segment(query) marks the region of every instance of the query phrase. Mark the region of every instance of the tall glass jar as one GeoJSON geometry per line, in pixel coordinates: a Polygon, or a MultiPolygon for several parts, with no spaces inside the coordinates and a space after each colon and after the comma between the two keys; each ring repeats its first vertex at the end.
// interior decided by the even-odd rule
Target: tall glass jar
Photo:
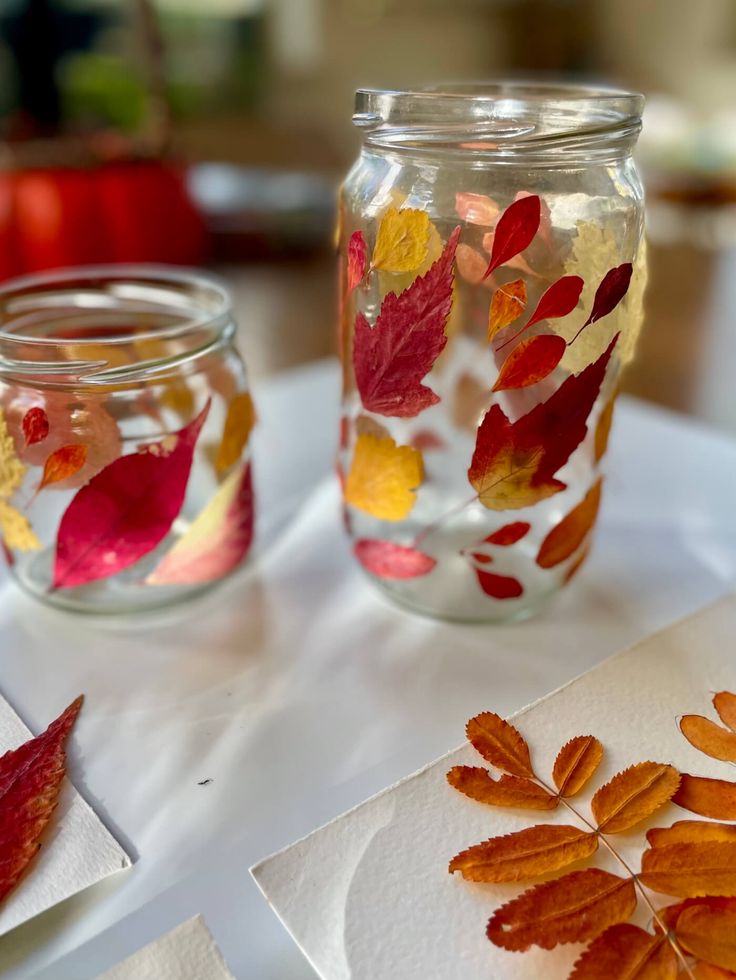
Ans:
{"type": "Polygon", "coordinates": [[[69,609],[103,613],[129,613],[186,599],[232,572],[248,554],[253,535],[254,509],[248,440],[256,418],[242,362],[232,342],[236,328],[227,293],[217,281],[161,267],[110,266],[43,274],[12,281],[0,287],[0,543],[13,575],[26,590],[46,602],[69,609]]]}
{"type": "Polygon", "coordinates": [[[574,575],[588,554],[604,481],[603,462],[621,369],[632,358],[641,324],[645,270],[642,187],[631,155],[640,127],[642,96],[620,90],[500,84],[403,92],[359,90],[353,122],[364,132],[362,150],[341,191],[339,234],[341,277],[340,330],[344,371],[344,412],[340,458],[346,520],[356,557],[382,590],[403,604],[428,614],[464,621],[520,620],[536,612],[574,575]]]}

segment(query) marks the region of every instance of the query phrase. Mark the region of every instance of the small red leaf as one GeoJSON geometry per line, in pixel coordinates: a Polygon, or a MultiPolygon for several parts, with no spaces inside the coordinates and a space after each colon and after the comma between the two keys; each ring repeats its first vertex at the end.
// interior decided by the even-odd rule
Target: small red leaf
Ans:
{"type": "Polygon", "coordinates": [[[83,445],[67,445],[59,448],[49,456],[45,463],[41,482],[38,488],[39,491],[52,484],[60,482],[74,475],[85,465],[87,458],[87,447],[83,445]]]}
{"type": "Polygon", "coordinates": [[[539,335],[520,342],[510,353],[502,366],[492,390],[497,391],[524,388],[537,383],[547,377],[559,364],[566,350],[566,343],[563,338],[555,335],[539,335]]]}
{"type": "Polygon", "coordinates": [[[414,433],[409,442],[412,447],[422,452],[444,450],[448,448],[446,442],[436,433],[428,429],[422,429],[414,433]]]}
{"type": "Polygon", "coordinates": [[[367,265],[367,245],[362,232],[356,231],[351,236],[348,245],[348,261],[347,265],[348,283],[348,291],[351,292],[361,281],[364,277],[367,265]]]}
{"type": "Polygon", "coordinates": [[[475,568],[474,571],[480,586],[485,594],[493,598],[502,600],[516,598],[520,597],[523,593],[523,587],[517,578],[495,574],[475,568]]]}
{"type": "Polygon", "coordinates": [[[581,277],[573,275],[562,277],[551,285],[545,292],[540,299],[535,310],[526,324],[524,330],[543,320],[563,317],[572,312],[578,304],[584,283],[581,277]]]}
{"type": "Polygon", "coordinates": [[[494,235],[490,262],[484,275],[484,279],[491,275],[496,269],[526,249],[533,239],[539,227],[541,216],[541,204],[539,196],[531,195],[516,201],[507,207],[498,221],[494,235]]]}
{"type": "Polygon", "coordinates": [[[489,544],[505,547],[512,545],[519,541],[528,533],[531,528],[531,524],[523,521],[517,521],[505,525],[486,537],[484,541],[489,544]]]}
{"type": "Polygon", "coordinates": [[[49,432],[49,422],[48,417],[44,409],[37,407],[33,407],[23,416],[22,425],[26,447],[43,441],[47,436],[49,432]]]}
{"type": "Polygon", "coordinates": [[[389,579],[409,579],[425,575],[432,571],[436,564],[436,560],[416,549],[385,540],[371,539],[361,539],[354,544],[354,554],[365,569],[376,576],[389,579]]]}
{"type": "Polygon", "coordinates": [[[596,291],[592,311],[584,326],[590,325],[610,313],[623,298],[628,290],[633,270],[632,263],[625,263],[611,270],[607,273],[596,291]]]}

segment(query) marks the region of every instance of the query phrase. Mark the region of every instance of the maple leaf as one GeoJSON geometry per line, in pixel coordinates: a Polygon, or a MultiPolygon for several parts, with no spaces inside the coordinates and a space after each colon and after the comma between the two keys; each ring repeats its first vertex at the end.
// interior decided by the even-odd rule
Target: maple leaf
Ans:
{"type": "Polygon", "coordinates": [[[490,343],[498,333],[520,316],[526,307],[527,299],[527,291],[525,282],[521,279],[516,279],[501,286],[495,291],[489,308],[488,339],[490,343]]]}
{"type": "Polygon", "coordinates": [[[724,691],[716,694],[713,698],[713,704],[722,722],[733,731],[736,731],[736,695],[730,692],[724,691]]]}
{"type": "Polygon", "coordinates": [[[257,420],[255,409],[250,392],[245,391],[235,395],[229,403],[221,440],[218,450],[215,465],[218,473],[223,474],[239,461],[244,448],[247,444],[252,430],[257,420]]]}
{"type": "Polygon", "coordinates": [[[496,269],[526,249],[533,239],[539,227],[541,216],[541,203],[538,195],[530,195],[515,201],[506,208],[496,224],[491,253],[490,261],[483,278],[488,278],[496,269]]]}
{"type": "Polygon", "coordinates": [[[640,879],[642,883],[653,891],[684,898],[713,895],[736,896],[736,842],[707,842],[683,843],[649,849],[642,856],[640,879]]]}
{"type": "Polygon", "coordinates": [[[736,762],[736,732],[726,729],[703,716],[695,715],[685,715],[680,719],[679,726],[682,733],[693,746],[705,754],[713,758],[728,762],[736,762]]]}
{"type": "Polygon", "coordinates": [[[678,821],[669,828],[653,828],[648,831],[646,837],[651,847],[662,847],[678,843],[727,842],[736,842],[736,826],[733,825],[702,821],[687,821],[678,821]]]}
{"type": "MultiPolygon", "coordinates": [[[[475,567],[474,571],[479,584],[483,592],[490,597],[501,600],[519,598],[524,592],[523,586],[517,578],[488,572],[475,567]]],[[[487,562],[487,556],[482,556],[483,560],[487,562]]]]}
{"type": "Polygon", "coordinates": [[[351,292],[361,281],[365,274],[367,266],[367,244],[361,231],[355,231],[351,236],[348,244],[347,283],[348,292],[351,292]]]}
{"type": "Polygon", "coordinates": [[[736,971],[736,909],[713,909],[705,905],[696,905],[687,909],[679,916],[676,926],[677,939],[681,946],[691,954],[709,963],[728,970],[736,971]]]}
{"type": "Polygon", "coordinates": [[[611,926],[627,920],[634,912],[637,901],[634,883],[631,878],[623,878],[597,868],[592,868],[570,873],[554,880],[534,886],[497,910],[488,923],[487,936],[493,944],[510,951],[524,951],[533,944],[549,950],[559,944],[586,941],[594,938],[611,926]]]}
{"type": "Polygon", "coordinates": [[[79,472],[84,466],[87,460],[87,447],[83,445],[65,445],[58,449],[49,456],[45,463],[42,478],[38,488],[38,492],[52,484],[58,483],[65,480],[79,472]]]}
{"type": "Polygon", "coordinates": [[[359,562],[368,572],[382,578],[397,580],[405,580],[425,575],[432,571],[437,564],[436,560],[415,548],[399,545],[391,541],[375,539],[359,539],[354,546],[354,553],[359,562]]]}
{"type": "Polygon", "coordinates": [[[513,349],[501,366],[498,377],[492,389],[494,391],[525,388],[535,384],[547,377],[559,364],[565,352],[566,344],[562,338],[554,335],[538,335],[522,341],[513,349]]]}
{"type": "Polygon", "coordinates": [[[678,964],[676,955],[666,936],[652,934],[637,926],[627,923],[620,923],[607,929],[585,950],[576,962],[568,980],[647,980],[675,980],[678,964]]]}
{"type": "Polygon", "coordinates": [[[416,501],[415,492],[422,480],[423,474],[422,456],[419,451],[409,446],[398,446],[390,436],[381,437],[365,432],[358,435],[351,465],[345,484],[344,496],[347,503],[383,520],[399,521],[408,516],[416,501]]]}
{"type": "Polygon", "coordinates": [[[478,430],[475,449],[467,476],[485,507],[496,510],[526,507],[565,489],[567,485],[553,477],[584,439],[587,432],[587,418],[598,395],[617,338],[615,337],[605,352],[578,375],[570,376],[551,397],[512,424],[497,403],[487,412],[478,430]]]}
{"type": "Polygon", "coordinates": [[[619,391],[615,390],[604,407],[600,415],[596,426],[594,440],[594,458],[596,463],[600,462],[607,450],[616,399],[619,391]]]}
{"type": "Polygon", "coordinates": [[[464,850],[453,858],[449,866],[450,873],[460,871],[464,879],[469,881],[498,883],[516,881],[524,881],[555,871],[591,856],[599,848],[596,834],[569,825],[538,825],[514,833],[494,838],[464,850]]]}
{"type": "Polygon", "coordinates": [[[479,802],[495,806],[524,808],[534,810],[551,810],[557,808],[559,799],[529,779],[510,775],[502,775],[499,780],[494,780],[488,771],[481,767],[455,766],[447,774],[448,783],[464,795],[479,802]]]}
{"type": "Polygon", "coordinates": [[[65,757],[64,744],[79,713],[83,698],[79,697],[40,735],[17,748],[6,752],[0,759],[0,902],[13,890],[40,846],[40,838],[56,806],[61,784],[65,774],[65,757]]]}
{"type": "Polygon", "coordinates": [[[396,417],[411,417],[439,401],[439,396],[421,383],[446,345],[445,328],[452,304],[453,286],[453,262],[460,231],[459,226],[451,235],[440,257],[424,276],[419,277],[399,295],[388,293],[382,304],[375,324],[372,328],[362,312],[356,316],[353,343],[353,360],[356,382],[364,407],[378,414],[396,417]]]}
{"type": "Polygon", "coordinates": [[[672,798],[680,783],[680,775],[672,765],[652,762],[642,762],[618,773],[606,784],[597,791],[591,802],[591,809],[599,831],[612,834],[623,832],[653,814],[672,798]]]}
{"type": "Polygon", "coordinates": [[[480,755],[493,766],[518,777],[533,778],[534,774],[527,742],[515,727],[494,712],[483,712],[470,719],[466,727],[466,737],[480,755]]]}
{"type": "Polygon", "coordinates": [[[573,797],[583,789],[598,768],[603,756],[603,746],[595,737],[588,735],[582,735],[569,740],[560,750],[555,761],[553,771],[553,779],[561,797],[566,798],[573,797]]]}
{"type": "Polygon", "coordinates": [[[372,266],[376,269],[394,273],[411,272],[419,267],[427,254],[430,228],[430,220],[426,212],[417,209],[389,207],[383,215],[380,222],[372,258],[372,266]]]}
{"type": "Polygon", "coordinates": [[[582,501],[572,510],[547,534],[540,547],[536,561],[541,568],[552,568],[568,558],[579,548],[595,524],[600,506],[602,479],[599,479],[588,492],[582,501]]]}
{"type": "Polygon", "coordinates": [[[673,797],[673,802],[683,808],[700,815],[725,820],[736,820],[736,783],[719,779],[682,774],[680,786],[677,792],[673,797]]]}
{"type": "Polygon", "coordinates": [[[45,410],[39,407],[33,407],[24,416],[22,422],[22,428],[25,439],[26,446],[32,445],[42,441],[48,436],[49,430],[49,421],[45,410]]]}

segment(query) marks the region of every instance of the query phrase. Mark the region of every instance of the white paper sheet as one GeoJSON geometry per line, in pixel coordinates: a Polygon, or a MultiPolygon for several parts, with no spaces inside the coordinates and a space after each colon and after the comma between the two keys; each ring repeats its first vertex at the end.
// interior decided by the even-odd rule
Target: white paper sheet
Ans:
{"type": "Polygon", "coordinates": [[[219,949],[201,916],[195,916],[146,946],[119,964],[99,976],[96,980],[234,980],[219,949]]]}
{"type": "MultiPolygon", "coordinates": [[[[84,800],[66,778],[62,786],[58,805],[43,838],[43,846],[19,884],[0,908],[0,936],[82,890],[131,864],[130,859],[84,800]]],[[[0,754],[17,747],[33,736],[7,702],[0,695],[0,754]]]]}
{"type": "MultiPolygon", "coordinates": [[[[448,786],[445,773],[455,764],[483,765],[479,756],[466,744],[299,842],[255,866],[251,872],[273,908],[324,980],[372,980],[390,976],[408,980],[455,980],[459,977],[482,977],[491,980],[534,980],[565,976],[582,947],[569,945],[550,952],[535,949],[521,955],[498,949],[484,937],[485,925],[493,910],[523,890],[517,885],[473,885],[447,873],[447,862],[460,850],[493,836],[540,823],[574,823],[566,809],[534,814],[485,806],[465,798],[448,786]]],[[[700,713],[716,718],[711,703],[713,691],[736,690],[736,596],[732,596],[618,655],[513,717],[530,744],[535,769],[548,778],[558,749],[575,734],[594,734],[605,744],[602,768],[576,801],[585,812],[594,790],[621,768],[647,759],[672,763],[682,771],[728,779],[733,778],[733,767],[703,755],[686,742],[676,723],[682,713],[700,713]]],[[[644,826],[617,837],[623,857],[637,867],[647,826],[664,825],[693,816],[671,803],[644,826]]],[[[595,864],[621,873],[611,856],[599,851],[595,864]]],[[[494,710],[493,691],[488,689],[487,709],[494,710]]]]}

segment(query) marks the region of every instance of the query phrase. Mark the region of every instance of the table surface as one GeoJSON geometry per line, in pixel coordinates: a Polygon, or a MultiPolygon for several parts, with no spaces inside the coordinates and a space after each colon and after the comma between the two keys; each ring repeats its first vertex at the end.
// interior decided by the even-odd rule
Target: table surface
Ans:
{"type": "Polygon", "coordinates": [[[254,444],[261,511],[261,547],[249,568],[188,609],[121,626],[45,610],[24,596],[0,573],[0,688],[30,727],[37,731],[81,690],[88,696],[70,751],[74,782],[134,857],[136,865],[0,939],[0,977],[87,980],[195,913],[202,913],[238,980],[306,980],[314,976],[261,897],[248,874],[248,866],[461,742],[465,718],[484,707],[510,713],[605,658],[733,588],[736,576],[736,443],[695,423],[633,400],[622,399],[612,437],[607,492],[596,546],[586,571],[544,616],[520,626],[460,626],[434,622],[397,610],[377,594],[354,566],[342,535],[330,473],[338,420],[337,364],[328,360],[279,375],[255,387],[261,422],[254,444]]]}

